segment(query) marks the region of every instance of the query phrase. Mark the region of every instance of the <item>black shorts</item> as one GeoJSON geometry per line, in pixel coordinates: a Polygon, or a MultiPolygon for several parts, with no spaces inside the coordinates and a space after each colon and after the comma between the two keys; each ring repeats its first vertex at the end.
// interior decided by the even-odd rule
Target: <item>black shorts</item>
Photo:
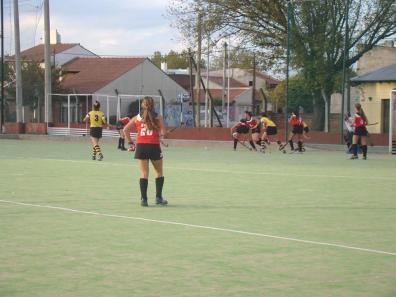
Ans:
{"type": "Polygon", "coordinates": [[[255,127],[257,128],[252,129],[252,134],[255,133],[260,133],[261,129],[260,130],[260,126],[255,127]]]}
{"type": "Polygon", "coordinates": [[[367,136],[368,134],[368,132],[365,126],[359,126],[361,127],[356,127],[354,131],[353,135],[362,136],[367,136]]]}
{"type": "Polygon", "coordinates": [[[236,132],[240,134],[248,134],[250,129],[249,128],[248,126],[241,126],[237,128],[236,127],[236,132]]]}
{"type": "Polygon", "coordinates": [[[160,144],[149,144],[145,143],[141,144],[138,143],[136,146],[135,156],[134,157],[135,159],[144,160],[149,160],[147,159],[154,160],[159,160],[163,158],[162,153],[160,146],[160,144]]]}
{"type": "Polygon", "coordinates": [[[102,138],[102,127],[91,127],[90,130],[90,136],[94,138],[102,138]]]}
{"type": "Polygon", "coordinates": [[[123,123],[119,121],[118,123],[117,121],[116,128],[118,130],[122,130],[124,127],[123,123]]]}
{"type": "Polygon", "coordinates": [[[268,126],[266,129],[267,136],[268,135],[276,135],[277,133],[277,127],[275,126],[268,126]]]}
{"type": "Polygon", "coordinates": [[[293,126],[292,133],[295,134],[303,134],[303,129],[304,129],[303,125],[295,125],[297,126],[293,126]]]}

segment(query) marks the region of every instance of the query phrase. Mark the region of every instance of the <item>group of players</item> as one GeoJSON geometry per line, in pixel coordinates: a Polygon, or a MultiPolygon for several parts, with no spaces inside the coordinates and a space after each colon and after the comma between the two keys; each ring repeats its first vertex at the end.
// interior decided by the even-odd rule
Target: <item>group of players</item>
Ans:
{"type": "MultiPolygon", "coordinates": [[[[148,206],[147,199],[147,194],[149,167],[149,160],[152,164],[156,175],[155,181],[156,185],[156,204],[165,205],[169,202],[162,197],[162,190],[164,183],[162,153],[160,145],[161,141],[160,137],[165,135],[167,132],[165,128],[162,116],[158,114],[154,111],[154,100],[150,97],[143,97],[141,104],[141,113],[134,117],[125,117],[120,119],[117,124],[117,128],[120,134],[118,145],[118,149],[125,150],[125,138],[130,146],[128,151],[135,151],[135,159],[137,159],[140,171],[140,178],[139,183],[141,195],[141,206],[148,206]],[[136,144],[131,140],[130,133],[134,127],[137,131],[136,144]]],[[[295,150],[293,140],[297,138],[297,152],[303,152],[303,138],[310,138],[306,135],[309,131],[308,126],[297,112],[292,112],[288,121],[292,128],[289,134],[288,142],[282,144],[277,135],[277,127],[274,121],[265,113],[261,114],[259,120],[253,117],[251,111],[245,111],[242,119],[231,128],[231,132],[234,142],[233,150],[236,150],[238,143],[252,150],[258,151],[255,144],[260,145],[260,151],[264,153],[267,147],[272,142],[276,142],[280,150],[285,153],[285,147],[289,144],[293,153],[295,150]],[[251,148],[244,144],[247,140],[251,146],[251,148]]],[[[102,136],[102,127],[107,123],[104,114],[100,109],[100,103],[96,101],[93,105],[93,109],[85,116],[84,121],[90,121],[90,133],[93,150],[92,159],[101,161],[103,157],[99,143],[99,141],[102,136]]],[[[366,128],[368,122],[361,105],[357,103],[354,108],[356,112],[354,116],[349,122],[354,128],[351,149],[353,153],[351,159],[357,159],[358,143],[360,138],[363,155],[363,159],[367,159],[367,137],[368,133],[366,128]]]]}
{"type": "Polygon", "coordinates": [[[265,153],[269,145],[274,142],[278,145],[278,149],[286,153],[285,148],[288,143],[290,146],[291,152],[301,152],[305,151],[303,144],[303,139],[310,137],[306,134],[309,132],[309,128],[300,115],[295,111],[292,112],[288,121],[292,128],[288,136],[288,142],[286,143],[282,144],[277,135],[277,126],[273,120],[265,113],[261,113],[259,119],[255,118],[250,111],[245,111],[242,119],[231,128],[231,132],[233,139],[233,149],[236,150],[238,143],[250,150],[258,151],[265,153]],[[298,147],[296,150],[294,146],[294,138],[296,138],[298,147]],[[248,141],[251,147],[247,146],[244,142],[248,141]],[[256,147],[256,143],[259,147],[259,151],[256,147]]]}

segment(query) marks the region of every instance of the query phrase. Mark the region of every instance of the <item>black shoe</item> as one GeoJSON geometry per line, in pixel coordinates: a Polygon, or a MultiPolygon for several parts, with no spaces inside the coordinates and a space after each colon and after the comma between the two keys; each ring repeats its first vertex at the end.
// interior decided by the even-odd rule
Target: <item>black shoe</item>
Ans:
{"type": "Polygon", "coordinates": [[[121,151],[125,151],[128,150],[124,147],[123,147],[119,149],[121,149],[121,151]]]}
{"type": "Polygon", "coordinates": [[[168,203],[169,202],[161,197],[157,197],[156,200],[156,204],[159,205],[167,205],[168,203]]]}
{"type": "Polygon", "coordinates": [[[103,154],[100,153],[98,159],[98,161],[102,161],[103,159],[103,154]]]}
{"type": "Polygon", "coordinates": [[[363,160],[367,160],[367,156],[363,156],[362,160],[363,158],[363,160]]]}
{"type": "Polygon", "coordinates": [[[279,145],[279,150],[282,150],[286,147],[287,143],[279,145]]]}
{"type": "Polygon", "coordinates": [[[148,207],[148,204],[147,199],[141,199],[141,206],[144,207],[148,207]]]}
{"type": "Polygon", "coordinates": [[[96,156],[94,154],[92,157],[92,160],[96,160],[96,156]]]}

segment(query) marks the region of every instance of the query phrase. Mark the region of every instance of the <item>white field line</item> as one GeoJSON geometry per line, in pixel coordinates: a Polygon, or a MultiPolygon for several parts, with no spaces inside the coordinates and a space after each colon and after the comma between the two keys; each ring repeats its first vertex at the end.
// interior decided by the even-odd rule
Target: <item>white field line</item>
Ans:
{"type": "Polygon", "coordinates": [[[106,217],[134,220],[171,225],[175,225],[193,228],[204,229],[225,232],[252,236],[269,238],[296,242],[309,244],[333,247],[345,249],[361,251],[370,253],[381,254],[387,255],[396,256],[396,252],[390,252],[379,250],[357,247],[347,245],[330,243],[315,241],[279,236],[271,235],[259,233],[216,227],[207,226],[161,220],[150,219],[139,217],[135,217],[120,215],[108,214],[90,211],[86,211],[54,206],[25,203],[5,200],[0,200],[1,203],[16,205],[21,206],[43,208],[75,213],[92,215],[106,217]]]}
{"type": "MultiPolygon", "coordinates": [[[[307,174],[297,173],[268,172],[258,171],[235,171],[216,169],[195,168],[175,167],[166,165],[165,167],[166,171],[168,169],[184,171],[193,171],[213,173],[228,174],[234,173],[240,175],[269,175],[273,176],[294,177],[326,178],[345,179],[373,180],[389,180],[396,181],[396,177],[388,176],[382,176],[368,175],[364,176],[342,175],[307,174]]],[[[97,165],[99,162],[80,160],[53,159],[43,158],[28,158],[33,160],[52,161],[59,162],[82,163],[97,165]]],[[[137,167],[137,166],[132,158],[130,163],[113,163],[104,161],[100,164],[103,166],[109,165],[112,166],[120,166],[137,167]]],[[[26,160],[25,158],[20,160],[26,160]]]]}

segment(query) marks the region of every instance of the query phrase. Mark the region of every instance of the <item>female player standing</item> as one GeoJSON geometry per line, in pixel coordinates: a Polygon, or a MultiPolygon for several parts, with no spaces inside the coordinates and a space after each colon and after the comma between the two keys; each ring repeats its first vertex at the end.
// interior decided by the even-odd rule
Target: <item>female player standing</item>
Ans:
{"type": "Polygon", "coordinates": [[[147,194],[149,171],[149,160],[150,160],[154,168],[156,175],[155,181],[156,187],[156,204],[165,205],[169,202],[162,197],[162,193],[164,182],[162,153],[160,145],[160,136],[166,133],[162,116],[154,112],[154,100],[150,97],[147,96],[142,99],[141,106],[141,113],[131,119],[127,125],[123,129],[125,137],[130,145],[135,146],[130,137],[130,133],[133,127],[135,127],[137,131],[137,141],[135,154],[134,158],[138,160],[138,164],[140,171],[140,178],[139,182],[141,195],[141,206],[148,207],[148,199],[147,194]]]}
{"type": "Polygon", "coordinates": [[[367,117],[366,116],[362,108],[360,103],[356,103],[355,106],[355,114],[353,118],[353,125],[355,129],[354,130],[352,140],[352,149],[351,149],[353,154],[350,159],[358,159],[358,144],[359,138],[361,139],[363,158],[365,161],[367,158],[367,140],[368,132],[366,127],[368,123],[367,117]]]}
{"type": "Polygon", "coordinates": [[[93,110],[89,112],[88,113],[83,120],[83,121],[87,122],[89,119],[90,125],[90,136],[93,149],[92,161],[96,159],[96,155],[98,154],[98,161],[104,160],[103,159],[103,155],[100,148],[99,143],[99,141],[102,136],[102,127],[106,124],[106,120],[104,114],[100,109],[100,104],[97,100],[93,105],[93,110]]]}
{"type": "Polygon", "coordinates": [[[294,149],[294,147],[293,140],[294,136],[297,136],[298,144],[298,151],[301,152],[303,151],[303,147],[302,149],[303,144],[302,139],[304,130],[303,121],[302,117],[299,116],[297,112],[292,112],[290,117],[289,119],[289,123],[292,127],[292,131],[289,134],[288,142],[293,153],[294,149]]]}

